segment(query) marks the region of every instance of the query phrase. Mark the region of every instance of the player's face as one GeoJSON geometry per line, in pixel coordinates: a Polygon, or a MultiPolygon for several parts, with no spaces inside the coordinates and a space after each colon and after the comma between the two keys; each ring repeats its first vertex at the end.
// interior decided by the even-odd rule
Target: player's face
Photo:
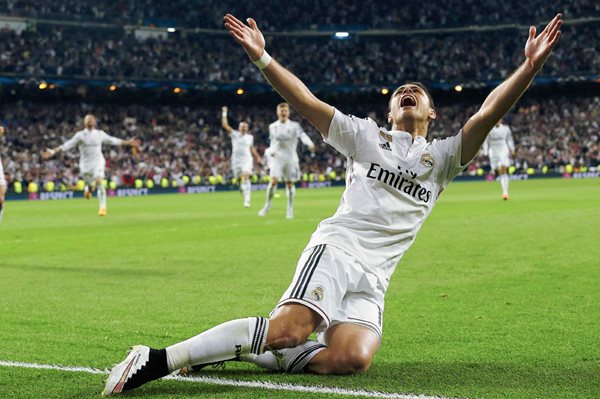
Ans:
{"type": "Polygon", "coordinates": [[[289,116],[290,112],[289,107],[278,107],[277,110],[277,115],[280,120],[287,120],[287,119],[289,116]]]}
{"type": "Polygon", "coordinates": [[[85,116],[84,120],[84,124],[86,128],[91,129],[95,127],[96,125],[96,120],[94,116],[89,114],[85,116]]]}
{"type": "Polygon", "coordinates": [[[249,129],[249,127],[248,123],[244,122],[240,122],[238,126],[238,129],[240,133],[244,134],[248,133],[249,129]]]}
{"type": "Polygon", "coordinates": [[[416,85],[408,84],[401,86],[395,90],[390,101],[390,109],[389,118],[390,122],[402,120],[408,118],[425,121],[435,118],[435,112],[431,106],[428,96],[422,88],[416,85]]]}
{"type": "Polygon", "coordinates": [[[0,136],[2,136],[5,132],[5,128],[2,126],[0,126],[0,136]]]}

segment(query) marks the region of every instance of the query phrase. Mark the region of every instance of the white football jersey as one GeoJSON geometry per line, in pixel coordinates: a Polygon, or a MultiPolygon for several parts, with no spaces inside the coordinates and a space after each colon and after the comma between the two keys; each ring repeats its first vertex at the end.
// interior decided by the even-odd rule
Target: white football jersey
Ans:
{"type": "Polygon", "coordinates": [[[0,159],[0,186],[6,186],[6,181],[5,179],[3,166],[1,156],[0,159]]]}
{"type": "Polygon", "coordinates": [[[109,135],[104,131],[96,129],[85,129],[78,132],[69,140],[60,146],[63,151],[68,151],[77,145],[80,153],[80,169],[88,169],[100,165],[104,166],[105,162],[102,152],[102,144],[107,143],[113,145],[120,145],[123,140],[109,135]]]}
{"type": "Polygon", "coordinates": [[[461,131],[455,136],[429,143],[422,137],[413,138],[409,133],[401,131],[389,131],[380,127],[371,119],[362,119],[352,116],[346,116],[336,109],[326,142],[345,155],[348,160],[346,187],[337,210],[333,216],[320,222],[307,247],[323,244],[335,246],[354,256],[366,270],[377,275],[383,288],[387,289],[390,278],[398,262],[409,247],[445,187],[466,165],[461,165],[461,131]]]}
{"type": "Polygon", "coordinates": [[[253,145],[253,136],[249,134],[243,134],[237,130],[232,130],[230,137],[232,142],[232,153],[231,155],[232,159],[241,160],[252,158],[251,149],[253,145]]]}
{"type": "Polygon", "coordinates": [[[270,146],[275,160],[277,161],[282,160],[298,162],[297,148],[298,140],[301,140],[305,145],[309,146],[313,144],[312,140],[310,138],[303,130],[299,123],[288,119],[283,123],[278,120],[269,125],[270,146]]]}
{"type": "Polygon", "coordinates": [[[506,155],[510,152],[514,151],[515,147],[510,128],[507,125],[501,124],[499,126],[492,128],[485,141],[483,147],[483,153],[491,157],[496,156],[501,156],[506,155]]]}

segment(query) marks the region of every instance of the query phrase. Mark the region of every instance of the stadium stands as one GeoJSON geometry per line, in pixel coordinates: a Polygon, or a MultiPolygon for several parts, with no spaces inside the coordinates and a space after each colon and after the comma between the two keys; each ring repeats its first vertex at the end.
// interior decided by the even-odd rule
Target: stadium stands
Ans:
{"type": "Polygon", "coordinates": [[[176,0],[164,1],[142,0],[117,1],[103,0],[7,0],[0,3],[0,14],[25,17],[66,19],[82,21],[139,24],[155,24],[168,23],[197,28],[221,29],[223,15],[227,12],[244,17],[252,17],[259,20],[266,31],[284,31],[324,27],[336,25],[350,25],[374,29],[412,29],[457,27],[473,25],[528,24],[532,21],[551,19],[557,10],[562,11],[566,19],[600,17],[600,4],[593,0],[559,1],[532,0],[526,2],[515,0],[500,2],[489,0],[443,0],[432,2],[409,2],[399,3],[391,1],[363,0],[333,0],[325,2],[316,0],[290,1],[284,3],[274,0],[176,0]],[[440,10],[451,10],[451,12],[440,12],[440,10]]]}
{"type": "MultiPolygon", "coordinates": [[[[401,4],[372,0],[319,2],[312,0],[282,3],[272,0],[224,1],[186,0],[76,1],[8,0],[0,3],[0,16],[20,17],[25,30],[0,29],[0,94],[4,99],[0,108],[0,123],[8,127],[8,134],[0,140],[0,146],[9,184],[15,181],[43,183],[50,180],[70,186],[78,180],[76,151],[62,155],[59,159],[42,162],[38,153],[43,147],[58,145],[81,128],[81,119],[86,112],[97,114],[101,128],[119,137],[138,136],[144,142],[140,153],[131,154],[124,148],[106,148],[110,179],[120,185],[131,185],[134,178],[181,181],[183,175],[208,177],[220,174],[230,179],[229,140],[219,128],[219,111],[226,91],[238,86],[266,88],[263,77],[221,27],[224,12],[256,18],[267,34],[268,48],[273,55],[323,95],[351,92],[356,96],[344,101],[344,95],[331,102],[343,111],[374,118],[385,125],[385,97],[372,98],[383,87],[391,89],[407,80],[419,80],[438,90],[451,90],[459,83],[473,90],[491,87],[509,74],[523,58],[524,26],[549,19],[558,8],[565,14],[564,37],[544,68],[541,82],[557,87],[577,81],[597,88],[600,68],[600,50],[592,41],[600,35],[600,2],[588,0],[555,3],[540,0],[503,2],[450,0],[401,4]],[[149,103],[146,91],[138,91],[140,81],[149,87],[178,84],[205,93],[202,104],[172,100],[149,103]],[[132,89],[131,102],[117,101],[112,104],[81,87],[101,84],[106,92],[108,85],[119,84],[132,89]],[[44,100],[27,93],[47,81],[57,87],[74,88],[64,99],[59,93],[44,100]],[[162,27],[159,34],[143,40],[136,36],[136,29],[149,26],[162,27]],[[330,32],[345,28],[351,32],[350,40],[332,40],[330,32]],[[167,25],[177,27],[176,32],[165,34],[167,25]],[[208,98],[214,91],[221,95],[208,98]]],[[[548,91],[528,96],[507,118],[517,142],[516,170],[559,170],[568,164],[578,167],[596,167],[600,162],[600,97],[574,91],[566,96],[564,88],[560,96],[547,97],[548,91]]],[[[241,120],[249,120],[260,153],[268,144],[267,125],[275,119],[274,103],[265,106],[229,101],[232,126],[241,120]]],[[[453,101],[442,102],[429,138],[455,134],[480,102],[475,96],[452,106],[453,101]]],[[[328,175],[332,171],[342,177],[345,167],[345,159],[320,141],[316,132],[304,122],[306,130],[319,144],[315,159],[303,152],[303,172],[328,175]]],[[[478,168],[490,168],[482,156],[465,173],[475,174],[478,168]]]]}
{"type": "MultiPolygon", "coordinates": [[[[131,80],[144,80],[223,83],[264,83],[262,75],[245,60],[241,51],[229,36],[217,34],[179,34],[142,41],[121,30],[103,30],[71,28],[60,28],[45,26],[18,34],[9,30],[0,31],[0,75],[43,78],[63,78],[131,80]]],[[[396,36],[363,36],[360,40],[336,41],[327,37],[271,36],[269,47],[271,53],[308,83],[324,85],[396,85],[399,79],[418,80],[429,83],[444,82],[477,82],[504,79],[523,57],[523,42],[526,37],[526,31],[502,30],[480,31],[482,32],[434,33],[426,35],[396,36]]],[[[569,37],[555,52],[544,68],[543,76],[563,77],[591,75],[600,69],[600,48],[590,45],[590,38],[600,37],[600,23],[566,26],[563,34],[569,37]]]]}
{"type": "MultiPolygon", "coordinates": [[[[190,176],[201,175],[205,181],[208,176],[222,174],[227,180],[231,178],[229,160],[230,142],[219,126],[219,108],[197,108],[170,106],[133,106],[77,104],[46,104],[21,102],[2,105],[0,112],[10,132],[5,138],[3,157],[9,183],[15,181],[43,183],[50,180],[70,186],[76,183],[78,176],[76,151],[65,154],[60,159],[41,162],[38,152],[45,147],[58,145],[81,128],[81,119],[86,112],[94,112],[98,117],[101,128],[118,137],[139,136],[143,142],[141,152],[133,155],[125,148],[105,147],[109,167],[106,173],[119,185],[132,185],[134,178],[153,179],[158,183],[162,177],[180,181],[184,175],[190,176]]],[[[583,98],[561,97],[546,100],[532,99],[521,103],[507,120],[513,131],[517,147],[516,168],[523,173],[530,166],[539,171],[545,166],[552,170],[558,170],[568,164],[578,167],[595,167],[600,164],[600,97],[583,98]]],[[[305,124],[307,131],[318,144],[317,156],[313,159],[303,150],[303,172],[328,175],[332,170],[341,177],[345,169],[345,158],[323,143],[314,129],[305,124]]],[[[248,120],[260,153],[268,146],[267,125],[275,119],[274,110],[263,107],[234,107],[230,113],[233,127],[241,120],[248,120]]],[[[438,119],[432,125],[430,138],[440,138],[456,133],[476,107],[461,104],[438,108],[438,119]]],[[[385,125],[384,104],[351,109],[358,116],[368,116],[385,125]]],[[[474,174],[478,168],[489,168],[487,158],[480,156],[466,173],[474,174]]]]}

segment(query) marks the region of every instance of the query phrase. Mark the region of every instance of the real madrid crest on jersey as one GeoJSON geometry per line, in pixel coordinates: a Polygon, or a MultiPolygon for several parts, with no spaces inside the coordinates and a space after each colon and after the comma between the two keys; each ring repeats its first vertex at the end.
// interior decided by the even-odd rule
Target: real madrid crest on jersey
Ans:
{"type": "Polygon", "coordinates": [[[389,134],[381,130],[379,132],[380,137],[387,141],[388,142],[392,142],[392,136],[389,134]]]}
{"type": "Polygon", "coordinates": [[[317,302],[322,300],[324,297],[324,288],[320,286],[318,286],[311,292],[311,296],[313,300],[317,301],[317,302]]]}
{"type": "Polygon", "coordinates": [[[425,153],[421,156],[421,160],[420,161],[424,166],[431,167],[434,165],[434,161],[430,153],[425,153]]]}

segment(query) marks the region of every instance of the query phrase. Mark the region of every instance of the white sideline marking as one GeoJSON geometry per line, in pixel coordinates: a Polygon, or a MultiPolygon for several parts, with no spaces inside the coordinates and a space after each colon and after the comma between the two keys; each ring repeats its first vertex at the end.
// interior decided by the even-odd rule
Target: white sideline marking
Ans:
{"type": "MultiPolygon", "coordinates": [[[[233,380],[215,377],[191,376],[168,376],[163,379],[197,383],[201,383],[226,386],[266,389],[286,391],[330,394],[367,397],[372,398],[399,399],[457,399],[444,397],[409,394],[378,392],[380,391],[358,390],[319,386],[311,386],[263,381],[253,381],[233,380]]],[[[89,367],[67,366],[7,361],[0,360],[0,366],[22,368],[45,369],[72,372],[80,372],[92,374],[108,374],[109,370],[103,370],[89,367]]]]}

